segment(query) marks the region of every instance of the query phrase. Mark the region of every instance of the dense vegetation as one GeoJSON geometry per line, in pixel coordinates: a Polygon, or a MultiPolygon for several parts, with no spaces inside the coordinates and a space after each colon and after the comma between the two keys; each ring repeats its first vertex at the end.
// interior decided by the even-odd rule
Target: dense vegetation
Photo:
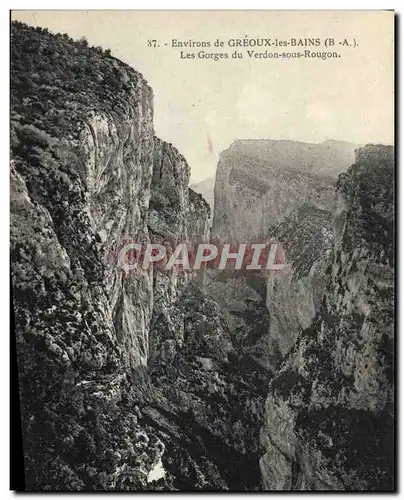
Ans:
{"type": "Polygon", "coordinates": [[[127,65],[112,56],[110,50],[104,50],[100,47],[90,47],[85,37],[76,42],[65,34],[52,34],[46,29],[30,27],[23,23],[13,22],[11,28],[11,146],[14,154],[25,154],[21,149],[21,143],[36,143],[43,149],[49,149],[55,155],[55,139],[72,139],[78,136],[80,129],[80,121],[93,109],[106,111],[119,114],[128,111],[127,96],[136,89],[137,82],[142,79],[141,75],[127,65]]]}

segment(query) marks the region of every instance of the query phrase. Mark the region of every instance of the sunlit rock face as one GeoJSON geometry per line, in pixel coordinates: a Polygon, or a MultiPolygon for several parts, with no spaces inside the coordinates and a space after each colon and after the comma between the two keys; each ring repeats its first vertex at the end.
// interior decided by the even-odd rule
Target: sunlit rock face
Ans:
{"type": "Polygon", "coordinates": [[[146,367],[150,353],[151,324],[163,294],[168,302],[177,295],[177,282],[170,280],[170,294],[165,292],[152,268],[128,273],[118,265],[117,254],[125,242],[150,242],[157,234],[186,241],[192,229],[202,241],[208,237],[208,205],[188,189],[189,167],[176,149],[154,137],[153,126],[153,92],[141,75],[113,57],[61,35],[57,36],[16,23],[12,29],[13,45],[11,207],[11,260],[27,489],[149,489],[148,476],[163,455],[164,445],[152,430],[139,425],[140,411],[132,390],[132,376],[146,367]],[[173,189],[169,206],[157,206],[161,183],[168,189],[173,189]]]}
{"type": "MultiPolygon", "coordinates": [[[[180,244],[192,245],[209,241],[210,235],[208,221],[210,214],[210,209],[205,201],[188,187],[190,174],[190,169],[184,157],[170,145],[156,138],[154,152],[153,176],[151,188],[151,197],[148,224],[151,240],[163,244],[169,248],[175,249],[180,244]]],[[[153,271],[153,313],[151,324],[149,359],[152,360],[167,349],[174,349],[174,344],[171,339],[162,337],[159,333],[158,324],[165,317],[169,322],[172,315],[171,306],[180,296],[190,281],[195,278],[195,274],[191,271],[179,273],[157,267],[153,271]]],[[[178,345],[183,345],[181,340],[178,345]]]]}
{"type": "Polygon", "coordinates": [[[331,209],[334,195],[335,180],[339,173],[345,171],[354,159],[354,144],[329,141],[319,144],[313,144],[290,141],[256,140],[237,140],[228,149],[221,153],[216,175],[215,192],[215,207],[212,230],[212,235],[222,241],[248,241],[267,237],[267,228],[280,221],[303,202],[309,202],[321,209],[331,209]]]}
{"type": "Polygon", "coordinates": [[[354,160],[354,144],[330,140],[320,144],[313,144],[291,141],[259,140],[237,140],[221,154],[217,171],[215,189],[215,205],[212,232],[213,241],[250,242],[276,242],[281,245],[288,271],[261,274],[260,279],[266,289],[263,295],[269,317],[267,334],[261,336],[259,352],[260,361],[273,371],[277,369],[282,359],[292,347],[300,330],[309,326],[320,306],[326,283],[324,274],[333,239],[331,224],[332,216],[335,206],[335,186],[338,174],[346,170],[354,160]]]}
{"type": "Polygon", "coordinates": [[[163,242],[172,245],[208,241],[210,208],[201,196],[188,188],[190,168],[178,150],[154,136],[152,91],[141,75],[116,59],[72,40],[16,24],[13,28],[13,53],[11,219],[12,272],[27,489],[32,490],[89,490],[260,489],[259,437],[269,372],[257,365],[252,372],[249,359],[233,345],[233,335],[217,304],[202,288],[203,276],[154,268],[127,271],[119,264],[119,253],[127,243],[163,242]],[[32,63],[35,76],[27,89],[23,68],[32,63]],[[38,51],[41,57],[27,56],[38,51]]]}
{"type": "Polygon", "coordinates": [[[261,434],[261,441],[266,451],[261,460],[263,484],[266,489],[317,489],[373,490],[393,489],[393,476],[393,365],[394,327],[393,322],[394,294],[393,281],[394,265],[393,240],[394,151],[392,147],[370,145],[358,150],[355,164],[339,177],[337,189],[337,206],[334,221],[335,240],[328,270],[329,281],[320,309],[311,326],[300,334],[296,344],[284,361],[271,383],[266,404],[265,421],[261,434]]]}

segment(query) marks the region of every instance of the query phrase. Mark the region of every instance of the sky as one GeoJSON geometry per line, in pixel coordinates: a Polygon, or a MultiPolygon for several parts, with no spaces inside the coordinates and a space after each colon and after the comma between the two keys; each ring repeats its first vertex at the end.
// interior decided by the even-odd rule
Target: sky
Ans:
{"type": "MultiPolygon", "coordinates": [[[[13,11],[12,17],[33,26],[47,27],[52,32],[68,33],[74,40],[85,36],[90,44],[111,49],[112,54],[142,73],[154,92],[154,123],[156,135],[177,147],[191,166],[191,182],[198,182],[215,174],[219,154],[237,139],[286,139],[310,142],[320,142],[330,139],[343,140],[359,144],[374,143],[393,144],[394,136],[394,22],[393,13],[388,11],[13,11]],[[299,39],[308,37],[317,38],[356,41],[357,47],[337,47],[343,57],[335,59],[251,59],[246,56],[246,50],[266,51],[265,47],[237,49],[245,52],[243,59],[181,59],[180,52],[232,52],[236,49],[226,45],[229,39],[299,39]],[[226,46],[190,49],[173,47],[173,41],[214,41],[219,38],[226,46]],[[156,40],[159,47],[149,47],[147,40],[156,40]]],[[[304,51],[307,47],[277,49],[270,47],[271,51],[304,51]]],[[[308,47],[314,51],[333,51],[322,47],[308,47]]]]}

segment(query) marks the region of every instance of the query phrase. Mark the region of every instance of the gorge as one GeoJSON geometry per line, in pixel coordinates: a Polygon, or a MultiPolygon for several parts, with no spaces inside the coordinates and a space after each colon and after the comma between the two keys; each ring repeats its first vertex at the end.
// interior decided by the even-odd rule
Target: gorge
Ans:
{"type": "Polygon", "coordinates": [[[154,136],[152,90],[141,74],[100,48],[88,47],[88,43],[16,22],[12,24],[10,232],[11,267],[26,489],[30,491],[129,491],[392,490],[394,486],[394,148],[388,145],[355,145],[331,140],[320,144],[264,140],[238,140],[221,154],[215,180],[213,213],[204,198],[189,187],[190,167],[176,147],[154,136]],[[126,274],[117,264],[116,251],[127,241],[147,243],[157,240],[176,245],[183,242],[264,242],[272,238],[281,243],[291,270],[284,274],[246,273],[207,268],[200,273],[177,273],[153,267],[126,274]]]}

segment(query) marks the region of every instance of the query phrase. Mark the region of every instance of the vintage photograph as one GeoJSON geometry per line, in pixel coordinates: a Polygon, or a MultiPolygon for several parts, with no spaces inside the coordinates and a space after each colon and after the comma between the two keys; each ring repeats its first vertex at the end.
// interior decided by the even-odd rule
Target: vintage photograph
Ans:
{"type": "Polygon", "coordinates": [[[11,327],[13,424],[11,445],[15,458],[21,452],[20,468],[12,461],[14,489],[29,491],[157,491],[162,492],[395,491],[395,237],[394,68],[394,10],[259,11],[17,10],[10,13],[10,195],[11,327]]]}

